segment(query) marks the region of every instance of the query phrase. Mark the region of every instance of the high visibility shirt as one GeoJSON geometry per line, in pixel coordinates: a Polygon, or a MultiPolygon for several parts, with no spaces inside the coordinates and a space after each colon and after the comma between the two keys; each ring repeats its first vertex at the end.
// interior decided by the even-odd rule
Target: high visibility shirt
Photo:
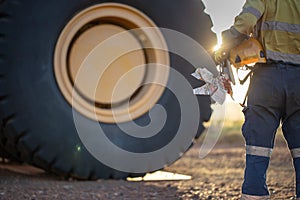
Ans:
{"type": "Polygon", "coordinates": [[[300,0],[247,0],[243,7],[243,11],[235,18],[235,23],[231,29],[231,33],[235,31],[248,36],[253,35],[261,42],[265,51],[267,60],[272,61],[280,61],[289,63],[300,64],[300,0]]]}

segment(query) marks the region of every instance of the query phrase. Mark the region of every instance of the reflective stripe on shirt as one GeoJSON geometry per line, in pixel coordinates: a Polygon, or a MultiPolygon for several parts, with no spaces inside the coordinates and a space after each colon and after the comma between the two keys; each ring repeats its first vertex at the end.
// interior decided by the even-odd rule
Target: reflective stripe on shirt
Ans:
{"type": "Polygon", "coordinates": [[[253,15],[258,19],[260,19],[260,18],[262,15],[262,13],[258,10],[256,8],[250,7],[245,7],[245,9],[244,7],[241,13],[241,14],[248,13],[252,14],[253,15]]]}
{"type": "Polygon", "coordinates": [[[300,33],[300,24],[291,24],[283,22],[269,21],[264,21],[261,26],[261,30],[275,30],[288,32],[295,33],[300,33]]]}
{"type": "Polygon", "coordinates": [[[272,152],[272,148],[261,147],[255,146],[251,146],[247,145],[246,148],[246,154],[249,155],[259,156],[266,157],[270,157],[272,152]]]}
{"type": "Polygon", "coordinates": [[[267,49],[266,54],[268,59],[270,60],[274,60],[274,61],[278,60],[289,63],[289,62],[294,63],[300,63],[300,54],[288,54],[279,52],[275,52],[268,50],[267,49]]]}

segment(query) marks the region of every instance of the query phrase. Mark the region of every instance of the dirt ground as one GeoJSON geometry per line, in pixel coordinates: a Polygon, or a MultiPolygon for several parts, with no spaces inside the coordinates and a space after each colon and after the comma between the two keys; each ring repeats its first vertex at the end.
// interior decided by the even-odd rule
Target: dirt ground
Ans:
{"type": "MultiPolygon", "coordinates": [[[[239,199],[240,195],[240,189],[243,179],[244,160],[245,154],[243,140],[239,138],[233,142],[231,141],[220,141],[216,147],[203,159],[199,159],[199,154],[200,144],[196,145],[191,149],[179,160],[171,166],[164,169],[167,171],[190,175],[192,176],[192,180],[184,181],[153,181],[131,182],[123,180],[109,180],[87,181],[63,180],[53,175],[48,174],[41,170],[24,165],[17,165],[8,163],[0,165],[0,199],[105,199],[160,199],[226,199],[239,199]]],[[[276,142],[276,146],[273,153],[268,174],[268,179],[269,189],[272,195],[270,199],[294,199],[294,174],[291,159],[285,143],[280,136],[276,142]]]]}

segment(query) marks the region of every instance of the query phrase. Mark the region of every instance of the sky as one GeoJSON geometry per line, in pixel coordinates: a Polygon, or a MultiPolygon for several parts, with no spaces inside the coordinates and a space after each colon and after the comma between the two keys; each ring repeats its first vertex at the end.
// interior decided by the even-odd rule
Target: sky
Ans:
{"type": "Polygon", "coordinates": [[[214,25],[212,29],[218,36],[218,41],[220,41],[220,34],[222,31],[227,29],[233,24],[235,16],[239,14],[242,10],[242,7],[245,2],[245,0],[203,0],[204,3],[206,7],[206,12],[210,15],[214,25]]]}

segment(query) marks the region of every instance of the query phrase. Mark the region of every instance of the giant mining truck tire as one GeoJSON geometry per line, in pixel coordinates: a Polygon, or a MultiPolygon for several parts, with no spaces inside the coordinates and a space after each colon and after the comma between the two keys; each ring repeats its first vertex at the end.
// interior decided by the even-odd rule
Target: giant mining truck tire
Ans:
{"type": "MultiPolygon", "coordinates": [[[[112,97],[112,89],[116,83],[114,76],[121,80],[123,74],[133,69],[131,65],[136,65],[155,62],[170,66],[184,76],[189,82],[191,88],[198,87],[203,84],[189,76],[195,69],[193,65],[174,53],[152,50],[152,43],[162,48],[172,45],[168,37],[158,29],[150,34],[146,32],[130,33],[128,30],[144,27],[161,27],[180,32],[192,38],[208,50],[216,43],[216,36],[211,31],[212,24],[210,18],[204,11],[205,7],[201,1],[197,0],[184,1],[180,0],[117,0],[113,1],[99,0],[55,0],[51,1],[15,0],[0,0],[0,96],[1,146],[0,151],[7,152],[18,159],[62,176],[83,179],[113,178],[117,179],[144,174],[149,170],[138,172],[123,171],[109,166],[93,156],[83,143],[78,131],[84,132],[88,135],[95,130],[90,127],[96,124],[100,126],[109,140],[120,148],[137,154],[150,152],[158,150],[171,141],[177,132],[181,118],[180,106],[175,94],[167,88],[151,85],[144,87],[140,86],[146,78],[169,84],[176,82],[168,70],[158,68],[152,69],[142,67],[121,83],[133,82],[131,86],[119,88],[119,95],[112,97]],[[125,65],[129,70],[121,73],[119,68],[105,71],[103,83],[97,86],[93,96],[88,85],[81,82],[74,88],[79,69],[89,56],[98,58],[93,64],[105,62],[110,46],[98,47],[100,43],[115,35],[122,34],[127,31],[116,44],[126,49],[128,45],[143,50],[137,50],[116,61],[116,66],[125,65]],[[167,117],[163,126],[155,136],[143,138],[130,135],[116,124],[122,124],[130,130],[135,125],[143,127],[148,125],[152,119],[160,118],[161,112],[150,111],[156,103],[162,106],[167,117]],[[133,111],[129,109],[129,114],[125,112],[122,103],[128,101],[138,109],[133,111]],[[85,129],[79,131],[74,120],[75,116],[86,124],[85,129]],[[142,48],[150,44],[150,51],[142,48]],[[112,115],[112,108],[116,109],[116,115],[112,115]]],[[[197,96],[197,104],[200,110],[198,129],[195,137],[199,136],[204,130],[203,122],[209,121],[211,115],[210,98],[206,96],[197,96]]],[[[114,152],[106,149],[104,154],[114,159],[114,152]]],[[[191,52],[191,57],[198,57],[197,52],[191,52]]],[[[90,70],[87,75],[94,77],[90,70]]],[[[171,162],[167,160],[161,167],[171,162]]],[[[87,82],[92,78],[86,77],[87,82]]]]}

